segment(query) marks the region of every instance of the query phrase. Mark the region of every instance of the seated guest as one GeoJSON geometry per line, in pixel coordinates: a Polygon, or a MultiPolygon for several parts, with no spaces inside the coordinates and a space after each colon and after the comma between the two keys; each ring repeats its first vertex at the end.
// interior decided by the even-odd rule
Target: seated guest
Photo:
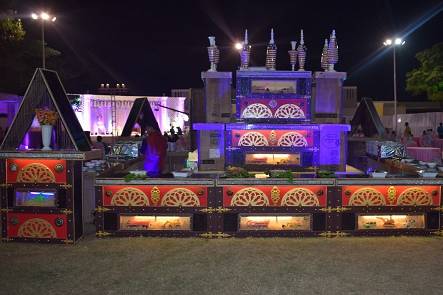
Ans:
{"type": "Polygon", "coordinates": [[[427,132],[430,136],[432,138],[437,138],[438,136],[433,130],[432,128],[431,128],[427,130],[427,132]]]}
{"type": "Polygon", "coordinates": [[[403,137],[407,142],[408,140],[408,138],[411,137],[412,139],[413,135],[411,129],[408,122],[405,122],[405,128],[403,133],[403,137]]]}
{"type": "Polygon", "coordinates": [[[383,139],[386,140],[391,140],[391,136],[388,128],[385,128],[385,131],[383,135],[383,139]]]}
{"type": "Polygon", "coordinates": [[[424,130],[420,139],[420,146],[425,147],[431,147],[432,145],[432,137],[425,131],[424,130]]]}
{"type": "Polygon", "coordinates": [[[441,139],[443,139],[443,123],[440,123],[438,128],[437,129],[438,137],[441,139]]]}

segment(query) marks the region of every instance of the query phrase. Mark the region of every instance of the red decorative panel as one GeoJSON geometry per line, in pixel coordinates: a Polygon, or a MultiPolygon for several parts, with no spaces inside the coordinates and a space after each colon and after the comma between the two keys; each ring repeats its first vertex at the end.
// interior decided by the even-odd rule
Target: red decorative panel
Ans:
{"type": "Polygon", "coordinates": [[[290,206],[313,207],[326,207],[327,190],[327,186],[292,186],[288,185],[272,186],[247,186],[235,185],[233,186],[227,186],[223,187],[223,204],[225,207],[246,206],[290,206]]]}
{"type": "Polygon", "coordinates": [[[7,159],[6,176],[7,183],[67,183],[66,160],[52,159],[7,159]]]}
{"type": "Polygon", "coordinates": [[[103,206],[149,206],[172,207],[206,207],[207,203],[208,191],[207,187],[195,186],[173,186],[169,185],[165,186],[139,185],[117,185],[113,186],[103,186],[103,206]]]}
{"type": "Polygon", "coordinates": [[[342,186],[342,202],[343,206],[439,206],[441,202],[440,186],[342,186]]]}
{"type": "Polygon", "coordinates": [[[7,231],[8,237],[13,238],[17,237],[24,238],[34,238],[57,239],[67,240],[67,218],[65,214],[44,214],[22,213],[7,213],[7,231]]]}
{"type": "Polygon", "coordinates": [[[313,145],[313,134],[312,130],[232,130],[232,146],[266,146],[299,147],[309,147],[313,145]]]}

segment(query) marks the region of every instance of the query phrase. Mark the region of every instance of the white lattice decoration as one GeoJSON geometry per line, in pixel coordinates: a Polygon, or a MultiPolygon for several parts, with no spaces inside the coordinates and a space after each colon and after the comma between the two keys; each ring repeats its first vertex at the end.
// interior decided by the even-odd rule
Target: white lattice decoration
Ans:
{"type": "Polygon", "coordinates": [[[243,111],[241,117],[244,118],[251,118],[249,119],[258,118],[272,118],[272,111],[266,105],[259,103],[255,103],[247,106],[243,111]]]}
{"type": "Polygon", "coordinates": [[[385,206],[386,204],[385,198],[384,198],[383,194],[376,190],[371,188],[361,188],[353,193],[349,200],[348,205],[351,206],[385,206]]]}
{"type": "Polygon", "coordinates": [[[250,187],[248,187],[238,191],[233,197],[231,200],[231,206],[269,206],[269,201],[267,197],[264,193],[264,192],[258,189],[250,187]]]}
{"type": "Polygon", "coordinates": [[[176,189],[169,190],[164,196],[161,203],[162,206],[175,207],[196,207],[200,206],[200,202],[198,197],[195,193],[188,189],[184,188],[174,188],[176,189]]]}
{"type": "Polygon", "coordinates": [[[43,164],[37,163],[32,163],[27,165],[18,172],[17,178],[17,182],[30,183],[55,183],[55,177],[51,170],[47,166],[43,164]]]}
{"type": "Polygon", "coordinates": [[[243,134],[240,138],[238,144],[238,146],[268,146],[269,144],[265,136],[259,132],[253,131],[243,134]]]}
{"type": "Polygon", "coordinates": [[[114,206],[148,206],[149,204],[149,200],[148,198],[144,192],[136,188],[130,187],[126,187],[128,188],[123,188],[117,191],[113,196],[111,200],[111,205],[114,206]]]}
{"type": "Polygon", "coordinates": [[[277,110],[274,115],[275,118],[297,119],[301,119],[305,118],[305,115],[302,109],[298,106],[294,104],[282,104],[277,110]]]}
{"type": "Polygon", "coordinates": [[[307,141],[303,135],[297,132],[293,131],[292,132],[288,132],[282,135],[279,139],[277,144],[278,146],[289,147],[304,147],[308,145],[307,141]]]}
{"type": "Polygon", "coordinates": [[[52,225],[47,221],[43,219],[39,218],[34,218],[26,220],[23,224],[21,224],[18,230],[18,237],[31,238],[56,238],[56,232],[52,225]]]}
{"type": "Polygon", "coordinates": [[[283,206],[319,206],[319,202],[318,198],[311,190],[303,188],[294,188],[287,192],[282,199],[281,204],[283,206]]]}
{"type": "Polygon", "coordinates": [[[433,200],[430,194],[426,191],[417,187],[407,189],[403,192],[402,192],[397,201],[397,205],[404,206],[428,206],[433,204],[433,200]]]}

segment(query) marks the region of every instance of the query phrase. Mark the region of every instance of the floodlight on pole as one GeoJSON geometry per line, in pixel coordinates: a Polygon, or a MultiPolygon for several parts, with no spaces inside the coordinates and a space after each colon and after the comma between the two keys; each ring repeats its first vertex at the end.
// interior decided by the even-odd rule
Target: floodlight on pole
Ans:
{"type": "Polygon", "coordinates": [[[243,48],[243,44],[240,42],[236,42],[234,46],[236,50],[241,50],[243,48]]]}
{"type": "Polygon", "coordinates": [[[35,13],[31,13],[31,18],[35,20],[41,20],[42,28],[42,67],[44,70],[45,66],[45,21],[48,21],[55,22],[56,18],[57,17],[53,16],[46,12],[42,12],[39,14],[35,13]]]}
{"type": "Polygon", "coordinates": [[[397,125],[398,125],[397,112],[397,93],[396,72],[396,48],[397,46],[401,46],[405,44],[405,41],[400,38],[395,38],[393,43],[392,39],[386,39],[384,43],[383,41],[384,46],[392,46],[393,48],[393,84],[394,90],[393,88],[394,98],[394,129],[396,134],[398,134],[397,125]]]}
{"type": "Polygon", "coordinates": [[[40,18],[44,20],[48,20],[49,18],[49,14],[45,12],[43,12],[40,14],[40,18]]]}

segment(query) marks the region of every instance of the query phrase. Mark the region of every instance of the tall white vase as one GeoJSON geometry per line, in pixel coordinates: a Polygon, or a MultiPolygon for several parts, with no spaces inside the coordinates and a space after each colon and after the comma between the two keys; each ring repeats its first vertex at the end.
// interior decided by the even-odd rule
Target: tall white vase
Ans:
{"type": "Polygon", "coordinates": [[[50,146],[51,142],[51,138],[52,134],[53,125],[41,125],[42,140],[43,146],[42,150],[52,150],[50,146]]]}

